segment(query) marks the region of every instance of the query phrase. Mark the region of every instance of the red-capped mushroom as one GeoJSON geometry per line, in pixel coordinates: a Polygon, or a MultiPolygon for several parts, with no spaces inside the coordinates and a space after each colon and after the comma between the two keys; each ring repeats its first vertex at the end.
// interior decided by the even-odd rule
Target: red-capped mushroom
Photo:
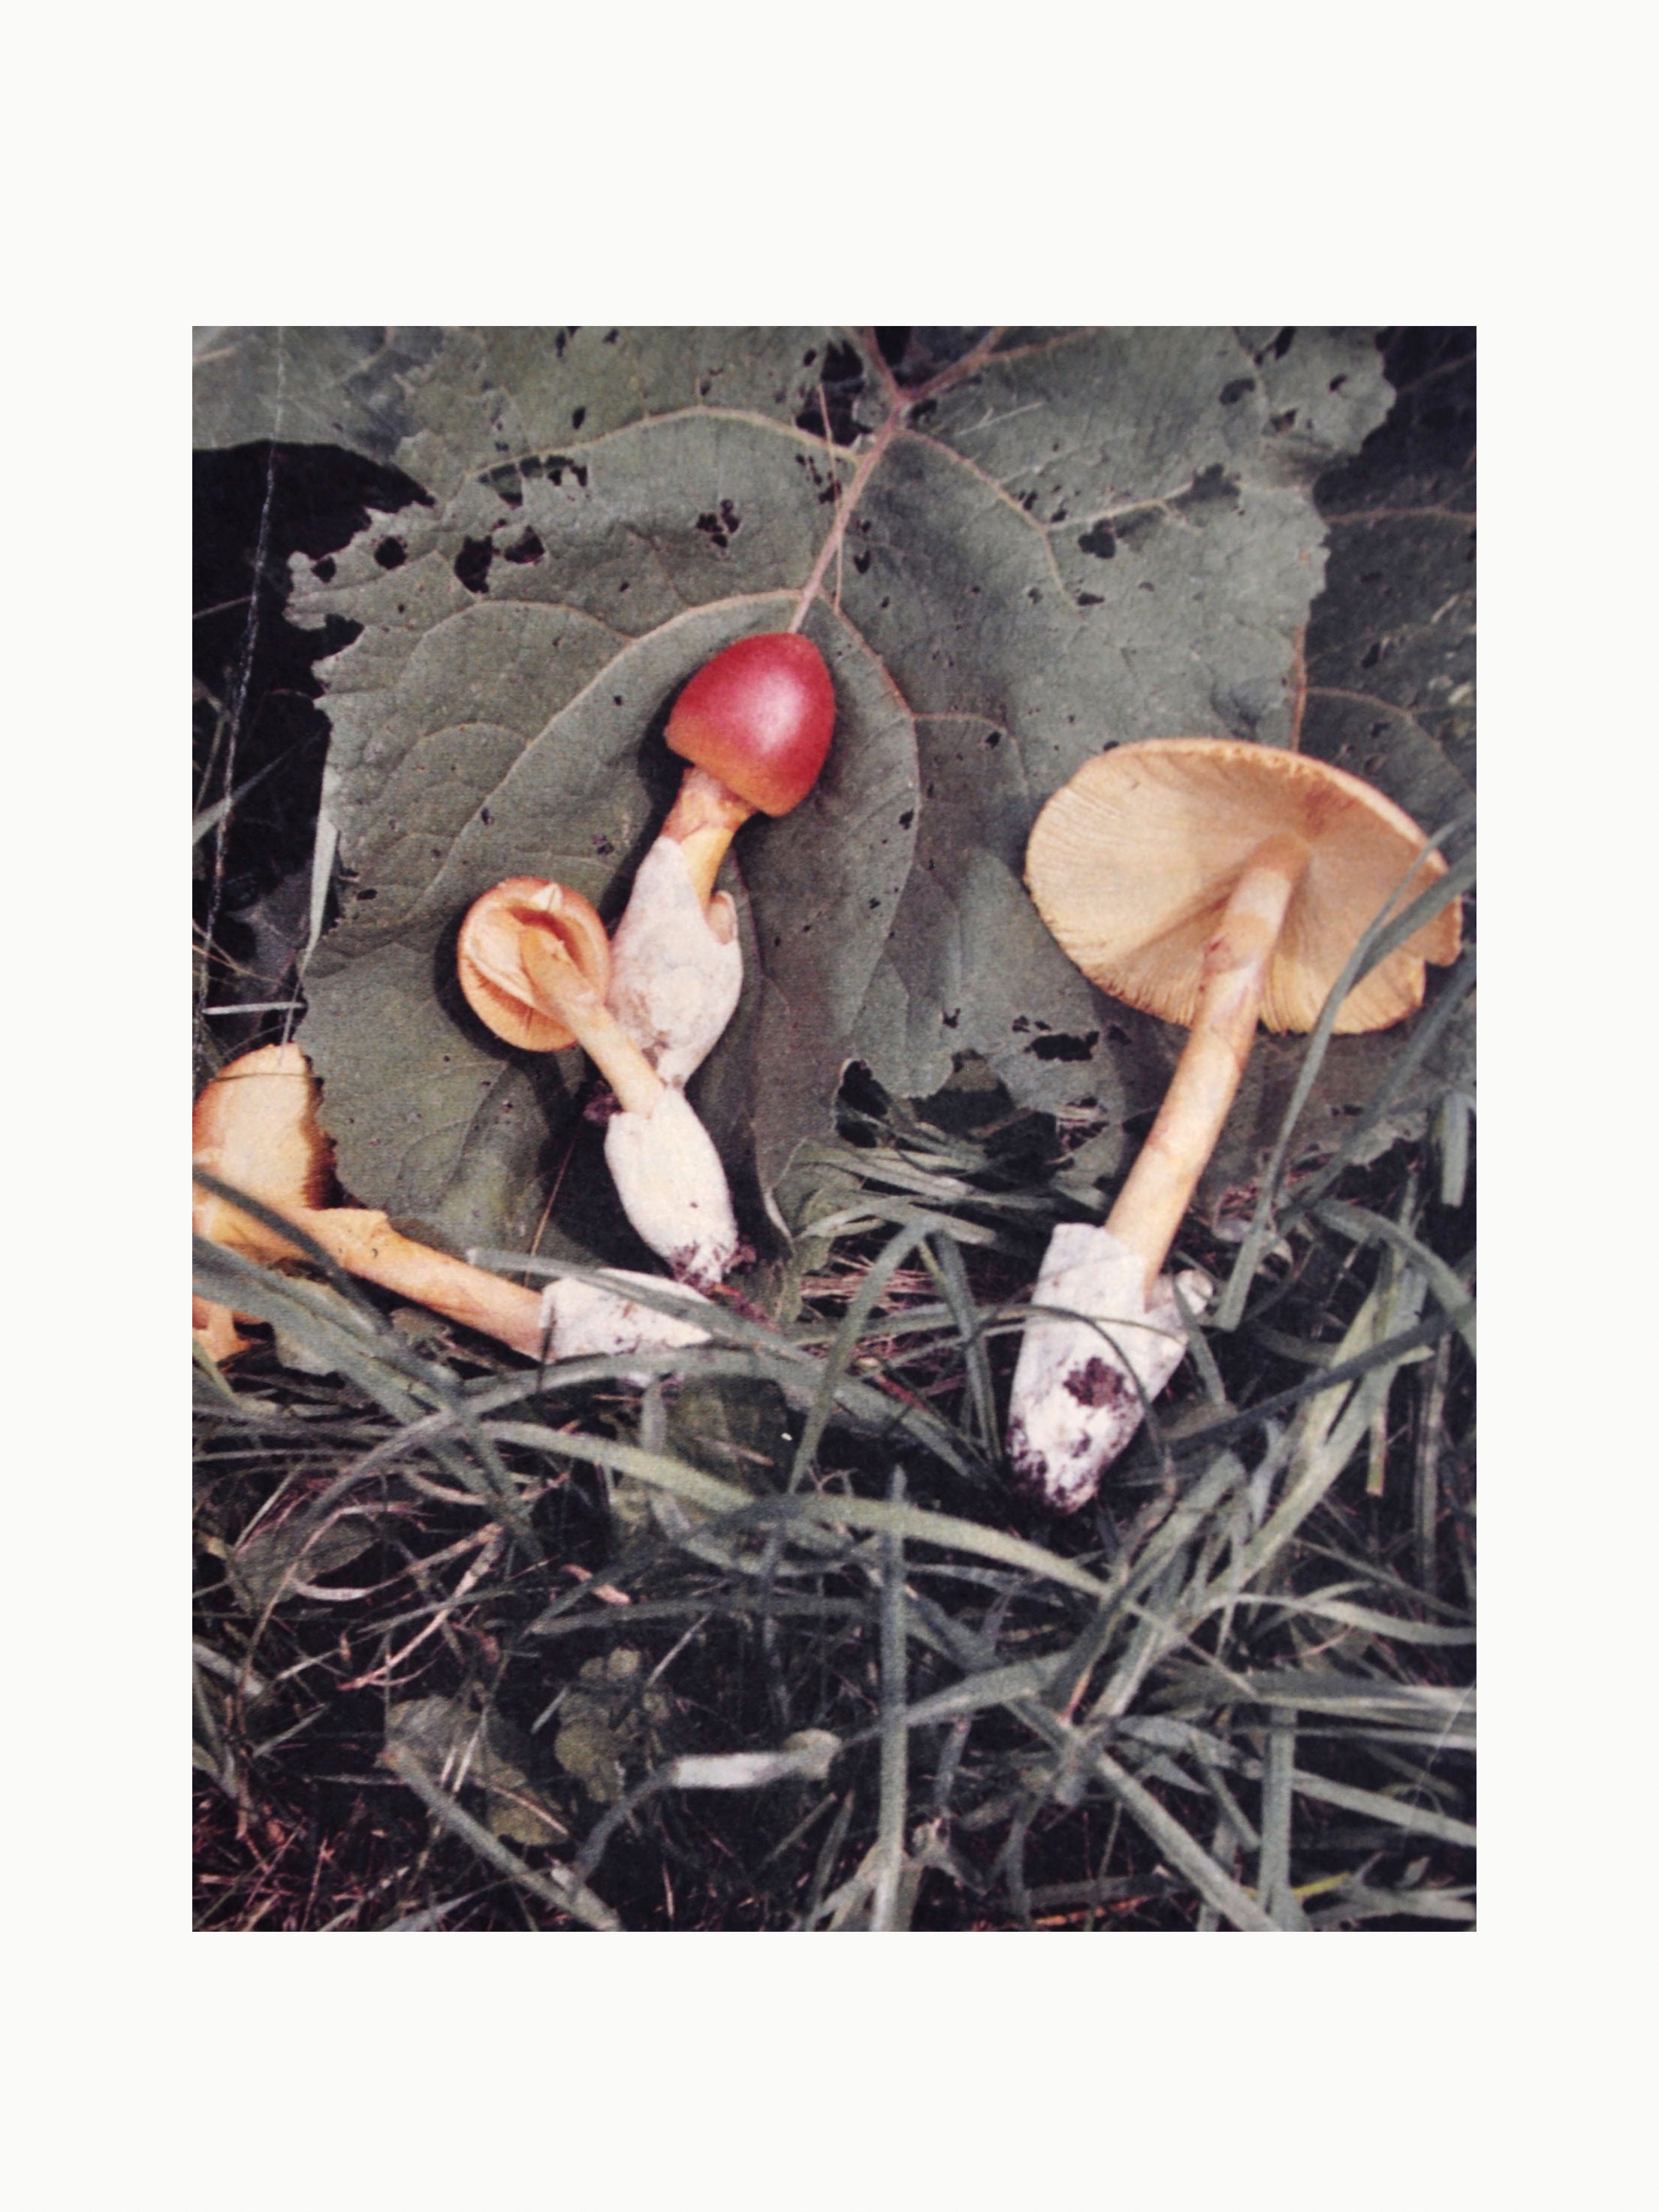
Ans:
{"type": "Polygon", "coordinates": [[[695,1072],[728,1022],[741,991],[742,969],[732,901],[713,886],[735,831],[757,811],[776,817],[793,810],[813,787],[827,754],[835,720],[834,690],[822,655],[804,635],[787,632],[744,637],[715,655],[684,687],[671,713],[665,736],[669,748],[690,763],[659,837],[642,861],[612,945],[611,1009],[666,1080],[683,1084],[695,1072]]]}

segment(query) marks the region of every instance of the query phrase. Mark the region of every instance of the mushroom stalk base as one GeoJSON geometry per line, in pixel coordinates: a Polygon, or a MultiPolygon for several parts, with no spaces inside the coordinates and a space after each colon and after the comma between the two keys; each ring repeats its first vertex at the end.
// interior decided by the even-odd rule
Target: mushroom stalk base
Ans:
{"type": "Polygon", "coordinates": [[[678,794],[659,835],[681,847],[696,896],[704,907],[709,902],[719,869],[735,832],[757,810],[716,776],[694,764],[686,769],[678,794]]]}
{"type": "Polygon", "coordinates": [[[1123,1247],[1139,1256],[1150,1293],[1232,1105],[1254,1039],[1268,971],[1289,903],[1310,857],[1303,840],[1287,834],[1266,840],[1240,876],[1206,953],[1200,1000],[1188,1038],[1153,1127],[1104,1225],[1123,1247]]]}
{"type": "MultiPolygon", "coordinates": [[[[564,1278],[549,1284],[541,1295],[541,1312],[550,1334],[552,1358],[560,1359],[585,1357],[613,1357],[639,1351],[703,1344],[708,1340],[706,1330],[655,1308],[634,1302],[627,1294],[628,1285],[662,1288],[662,1279],[623,1270],[608,1270],[614,1291],[564,1278]]],[[[651,1370],[627,1373],[623,1379],[642,1389],[653,1379],[651,1370]]]]}
{"type": "Polygon", "coordinates": [[[1186,1335],[1176,1286],[1190,1311],[1200,1312],[1214,1291],[1209,1278],[1194,1270],[1157,1280],[1147,1292],[1139,1255],[1121,1244],[1109,1230],[1085,1224],[1063,1224],[1051,1237],[1032,1296],[1033,1307],[1062,1309],[1051,1316],[1035,1311],[1026,1323],[1012,1389],[1006,1438],[1016,1481],[1058,1512],[1075,1511],[1096,1495],[1103,1473],[1122,1451],[1140,1425],[1146,1404],[1158,1394],[1185,1356],[1186,1335]]]}
{"type": "Polygon", "coordinates": [[[667,1085],[648,1113],[625,1110],[613,1116],[606,1127],[605,1155],[624,1211],[644,1243],[668,1262],[678,1280],[704,1291],[719,1282],[736,1255],[738,1237],[724,1170],[712,1140],[678,1087],[667,1085]]]}

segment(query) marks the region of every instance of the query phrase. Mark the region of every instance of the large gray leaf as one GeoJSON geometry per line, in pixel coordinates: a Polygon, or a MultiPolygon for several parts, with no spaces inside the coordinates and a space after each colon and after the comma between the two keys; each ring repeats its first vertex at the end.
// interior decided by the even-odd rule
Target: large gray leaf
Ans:
{"type": "MultiPolygon", "coordinates": [[[[1019,882],[1035,811],[1082,760],[1109,742],[1160,734],[1289,735],[1293,643],[1323,573],[1322,532],[1306,489],[1313,473],[1382,418],[1389,396],[1366,333],[1304,333],[1275,353],[1272,332],[1092,331],[1030,334],[915,412],[873,473],[808,630],[827,655],[837,691],[836,736],[822,787],[795,815],[747,828],[734,849],[749,962],[743,1008],[693,1091],[746,1200],[751,1224],[801,1139],[828,1130],[837,1077],[855,1055],[900,1094],[932,1091],[967,1052],[986,1058],[1019,1102],[1099,1112],[1112,1127],[1155,1099],[1164,1070],[1159,1027],[1095,994],[1046,934],[1019,882]]],[[[350,618],[362,635],[325,666],[333,738],[325,801],[350,878],[345,914],[312,963],[305,1028],[349,1188],[450,1242],[523,1242],[560,1181],[559,1222],[592,1243],[593,1147],[563,1133],[577,1062],[526,1060],[483,1033],[453,987],[453,937],[471,899],[506,873],[554,876],[615,915],[676,779],[659,730],[678,687],[720,644],[787,622],[855,459],[800,426],[833,339],[829,332],[446,331],[377,397],[377,422],[400,426],[392,459],[432,490],[434,503],[378,520],[335,561],[295,563],[294,619],[350,618]]],[[[875,424],[883,406],[872,375],[856,419],[875,424]]]]}

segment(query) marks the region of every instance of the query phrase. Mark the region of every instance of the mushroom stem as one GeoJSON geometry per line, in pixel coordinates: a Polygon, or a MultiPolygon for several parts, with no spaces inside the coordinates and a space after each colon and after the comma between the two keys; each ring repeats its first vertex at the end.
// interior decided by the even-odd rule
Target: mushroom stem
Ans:
{"type": "Polygon", "coordinates": [[[539,1292],[513,1283],[401,1235],[392,1228],[383,1212],[359,1209],[335,1208],[297,1214],[295,1220],[346,1270],[501,1342],[531,1358],[540,1358],[547,1334],[539,1292]]]}
{"type": "Polygon", "coordinates": [[[677,798],[659,834],[660,837],[680,845],[697,898],[705,908],[708,908],[718,872],[733,836],[757,809],[710,772],[694,764],[685,770],[677,798]]]}
{"type": "Polygon", "coordinates": [[[520,955],[526,975],[549,1011],[555,1012],[610,1084],[624,1111],[650,1116],[667,1088],[633,1038],[623,1028],[599,994],[571,961],[550,932],[532,929],[525,933],[520,955]]]}
{"type": "Polygon", "coordinates": [[[1200,998],[1188,1039],[1152,1130],[1104,1224],[1125,1248],[1144,1261],[1149,1295],[1231,1107],[1253,1042],[1269,969],[1291,897],[1309,864],[1310,847],[1293,833],[1281,833],[1258,846],[1239,878],[1205,953],[1200,998]]]}
{"type": "Polygon", "coordinates": [[[524,970],[532,988],[567,1026],[610,1083],[622,1109],[607,1126],[605,1154],[624,1210],[643,1242],[668,1261],[678,1279],[701,1289],[718,1282],[736,1255],[738,1237],[720,1155],[677,1084],[665,1083],[596,991],[547,933],[530,931],[521,949],[524,970]]]}
{"type": "Polygon", "coordinates": [[[724,1032],[740,997],[744,969],[734,902],[725,891],[707,895],[729,831],[698,826],[686,844],[665,833],[652,845],[637,871],[629,904],[615,933],[607,1004],[665,1082],[685,1084],[724,1032]]]}

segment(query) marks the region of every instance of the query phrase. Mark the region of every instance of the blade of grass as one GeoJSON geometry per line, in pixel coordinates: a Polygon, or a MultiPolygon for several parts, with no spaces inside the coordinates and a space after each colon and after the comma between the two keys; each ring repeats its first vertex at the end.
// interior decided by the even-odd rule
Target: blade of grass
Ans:
{"type": "Polygon", "coordinates": [[[1438,1462],[1441,1435],[1449,1376],[1450,1343],[1448,1338],[1437,1348],[1420,1405],[1413,1506],[1414,1540],[1419,1581],[1425,1592],[1433,1593],[1437,1580],[1437,1526],[1438,1513],[1438,1462]]]}
{"type": "Polygon", "coordinates": [[[926,1239],[921,1248],[924,1261],[939,1287],[957,1328],[967,1383],[973,1440],[988,1455],[996,1449],[997,1427],[994,1388],[978,1314],[957,1243],[952,1237],[940,1237],[926,1239]]]}
{"type": "Polygon", "coordinates": [[[842,1849],[852,1817],[856,1793],[849,1789],[840,1802],[836,1815],[821,1848],[816,1864],[805,1905],[794,1924],[797,1932],[810,1932],[825,1909],[824,1893],[828,1881],[842,1849]]]}
{"type": "Polygon", "coordinates": [[[678,1462],[607,1439],[526,1423],[491,1424],[494,1434],[631,1474],[720,1513],[744,1511],[756,1526],[793,1520],[901,1534],[909,1540],[996,1560],[1097,1598],[1105,1595],[1107,1586],[1077,1564],[1023,1540],[970,1521],[904,1504],[810,1492],[761,1499],[678,1462]]]}
{"type": "Polygon", "coordinates": [[[1276,1923],[1254,1897],[1235,1881],[1197,1841],[1134,1777],[1103,1751],[1096,1751],[1091,1762],[1094,1771],[1171,1867],[1186,1877],[1204,1901],[1236,1928],[1249,1932],[1276,1932],[1276,1923]]]}
{"type": "Polygon", "coordinates": [[[1158,1697],[1159,1710],[1171,1714],[1215,1708],[1234,1703],[1373,1720],[1444,1723],[1475,1712],[1475,1691],[1470,1687],[1396,1680],[1381,1675],[1367,1679],[1329,1670],[1285,1668],[1251,1673],[1223,1668],[1210,1662],[1172,1680],[1158,1697]]]}
{"type": "MultiPolygon", "coordinates": [[[[1127,1547],[1113,1573],[1109,1596],[1054,1670],[1046,1699],[1055,1711],[1068,1712],[1075,1706],[1090,1674],[1103,1656],[1135,1592],[1146,1589],[1184,1550],[1201,1522],[1216,1510],[1245,1477],[1244,1464],[1231,1453],[1224,1453],[1205,1471],[1139,1547],[1127,1547]]],[[[1091,1709],[1090,1720],[1117,1717],[1110,1686],[1091,1709]]]]}
{"type": "Polygon", "coordinates": [[[1474,1103],[1467,1093],[1453,1088],[1445,1093],[1435,1125],[1435,1139],[1441,1156],[1440,1202],[1444,1208],[1455,1209],[1463,1205],[1468,1163],[1470,1124],[1474,1103]]]}
{"type": "Polygon", "coordinates": [[[813,1462],[834,1404],[837,1384],[848,1371],[871,1315],[895,1272],[927,1237],[927,1230],[912,1222],[893,1237],[869,1267],[832,1341],[821,1381],[808,1410],[786,1486],[792,1493],[799,1490],[813,1462]]]}
{"type": "Polygon", "coordinates": [[[1477,1842],[1477,1832],[1472,1825],[1389,1796],[1338,1783],[1297,1768],[1290,1778],[1296,1794],[1379,1820],[1392,1827],[1453,1844],[1474,1848],[1477,1842]]]}
{"type": "Polygon", "coordinates": [[[1474,1907],[1458,1893],[1425,1889],[1401,1892],[1377,1891],[1356,1883],[1344,1887],[1341,1905],[1311,1916],[1315,1929],[1337,1929],[1359,1919],[1406,1916],[1473,1924],[1477,1917],[1474,1907]]]}
{"type": "MultiPolygon", "coordinates": [[[[1366,971],[1406,941],[1474,880],[1476,855],[1471,849],[1394,920],[1389,920],[1395,901],[1417,872],[1417,861],[1402,878],[1399,889],[1366,930],[1332,988],[1312,1033],[1272,1155],[1263,1173],[1258,1202],[1219,1304],[1211,1317],[1213,1328],[1227,1332],[1237,1327],[1254,1276],[1277,1232],[1273,1224],[1279,1182],[1297,1126],[1323,1061],[1339,1012],[1350,990],[1366,971]]],[[[1421,848],[1425,854],[1468,823],[1466,815],[1437,833],[1421,848]]]]}
{"type": "Polygon", "coordinates": [[[1262,1400],[1248,1410],[1206,1423],[1168,1441],[1170,1455],[1182,1458],[1199,1448],[1234,1438],[1285,1412],[1303,1408],[1334,1389],[1375,1373],[1382,1367],[1394,1368],[1421,1350],[1434,1346],[1474,1315],[1471,1304],[1455,1314],[1439,1313],[1349,1358],[1335,1358],[1319,1376],[1262,1400]]]}
{"type": "Polygon", "coordinates": [[[1394,1640],[1421,1645],[1467,1646],[1475,1642],[1475,1630],[1467,1627],[1444,1627],[1419,1623],[1338,1600],[1322,1600],[1317,1594],[1304,1599],[1282,1595],[1242,1592],[1236,1601],[1241,1606],[1281,1607],[1285,1613],[1359,1628],[1394,1640]]]}
{"type": "MultiPolygon", "coordinates": [[[[337,1368],[407,1429],[422,1431],[422,1446],[445,1471],[509,1522],[516,1540],[533,1559],[541,1557],[541,1546],[526,1518],[512,1477],[489,1442],[487,1433],[444,1370],[408,1352],[397,1339],[361,1334],[295,1280],[277,1275],[220,1246],[196,1238],[196,1278],[202,1294],[283,1329],[337,1368]],[[457,1434],[469,1444],[481,1465],[476,1468],[448,1438],[457,1434]],[[438,1399],[440,1417],[434,1421],[424,1402],[438,1399]]],[[[350,1471],[308,1509],[312,1516],[321,1514],[356,1475],[350,1471]]]]}
{"type": "Polygon", "coordinates": [[[431,1778],[420,1759],[405,1746],[392,1745],[380,1754],[386,1765],[419,1796],[438,1820],[482,1857],[529,1893],[598,1932],[619,1932],[623,1924],[607,1905],[561,1865],[555,1864],[544,1872],[532,1869],[471,1815],[431,1778]]]}
{"type": "Polygon", "coordinates": [[[1291,1822],[1295,1745],[1295,1711],[1278,1706],[1269,1711],[1262,1788],[1261,1837],[1258,1856],[1258,1893],[1263,1905],[1279,1927],[1293,1932],[1306,1932],[1306,1920],[1291,1890],[1291,1822]]]}
{"type": "MultiPolygon", "coordinates": [[[[880,1782],[875,1875],[870,1923],[871,1932],[892,1932],[895,1929],[901,1874],[903,1868],[908,1781],[908,1741],[906,1711],[906,1644],[903,1547],[902,1535],[890,1528],[882,1535],[879,1659],[881,1715],[880,1782]]],[[[895,1468],[890,1480],[889,1499],[896,1505],[904,1502],[902,1471],[895,1468]]]]}
{"type": "MultiPolygon", "coordinates": [[[[492,1377],[466,1392],[467,1402],[479,1411],[491,1411],[522,1399],[603,1378],[625,1380],[630,1373],[664,1374],[696,1371],[775,1381],[793,1404],[809,1407],[823,1386],[825,1362],[783,1334],[711,1304],[696,1305],[665,1279],[659,1292],[654,1285],[627,1285],[629,1300],[691,1321],[733,1348],[726,1355],[697,1345],[622,1355],[605,1363],[574,1360],[507,1377],[492,1377]]],[[[914,1439],[969,1482],[983,1482],[988,1471],[967,1439],[923,1407],[843,1374],[833,1384],[834,1405],[866,1433],[884,1438],[899,1431],[914,1439]]],[[[618,1287],[603,1271],[486,1251],[470,1255],[475,1263],[546,1276],[568,1277],[614,1291],[618,1287]]],[[[898,1315],[882,1325],[890,1334],[904,1334],[906,1317],[898,1315]]],[[[947,1308],[930,1317],[935,1325],[949,1319],[947,1308]]]]}
{"type": "Polygon", "coordinates": [[[1361,1143],[1441,1040],[1475,982],[1475,948],[1470,945],[1442,985],[1429,1015],[1419,1024],[1359,1115],[1345,1127],[1341,1141],[1329,1160],[1286,1198],[1277,1216],[1277,1229],[1281,1234],[1289,1223],[1301,1217],[1332,1187],[1356,1154],[1361,1143]]]}
{"type": "Polygon", "coordinates": [[[1402,1226],[1361,1206],[1328,1200],[1313,1210],[1316,1219],[1356,1243],[1380,1241],[1419,1269],[1426,1278],[1441,1305],[1449,1315],[1462,1316],[1456,1324],[1473,1358],[1476,1353],[1476,1331],[1469,1290],[1450,1267],[1402,1226]]]}
{"type": "MultiPolygon", "coordinates": [[[[1291,1442],[1289,1480],[1280,1503],[1224,1576],[1211,1584],[1209,1596],[1219,1606],[1266,1571],[1342,1473],[1367,1430],[1376,1406],[1387,1393],[1399,1363],[1396,1358],[1361,1375],[1346,1411],[1338,1415],[1344,1392],[1327,1387],[1312,1395],[1297,1417],[1291,1442]]],[[[1338,1349],[1340,1356],[1354,1352],[1371,1330],[1375,1310],[1374,1297],[1367,1299],[1338,1349]]],[[[1298,1394],[1308,1396],[1307,1385],[1298,1394]]]]}

